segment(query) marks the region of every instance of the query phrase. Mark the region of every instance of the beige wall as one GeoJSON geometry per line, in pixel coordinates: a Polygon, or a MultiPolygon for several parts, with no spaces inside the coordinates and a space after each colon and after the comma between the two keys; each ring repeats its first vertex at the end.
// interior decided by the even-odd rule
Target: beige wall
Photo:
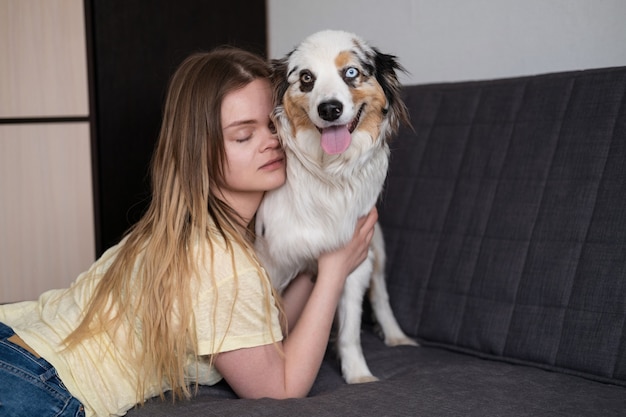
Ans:
{"type": "Polygon", "coordinates": [[[0,199],[0,303],[32,299],[48,289],[68,286],[94,260],[95,250],[89,122],[85,119],[89,115],[83,0],[0,0],[0,121],[0,199]],[[83,118],[77,122],[60,122],[54,118],[83,118]],[[43,123],[27,123],[30,118],[44,119],[43,123]]]}

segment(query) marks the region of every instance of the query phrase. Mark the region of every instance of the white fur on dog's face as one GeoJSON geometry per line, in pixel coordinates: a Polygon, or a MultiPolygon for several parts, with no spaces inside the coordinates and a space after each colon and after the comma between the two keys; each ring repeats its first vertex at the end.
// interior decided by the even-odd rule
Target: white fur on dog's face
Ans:
{"type": "MultiPolygon", "coordinates": [[[[312,130],[321,132],[325,129],[338,126],[347,127],[352,140],[376,140],[381,136],[379,131],[383,116],[388,106],[384,92],[374,76],[375,65],[374,61],[375,51],[362,40],[350,33],[339,31],[322,31],[308,38],[295,49],[288,58],[287,79],[289,86],[283,98],[283,105],[295,131],[312,130]],[[359,139],[354,131],[367,131],[367,137],[359,139]]],[[[337,149],[329,153],[343,153],[342,145],[337,145],[337,149]]],[[[346,130],[341,128],[342,134],[347,134],[346,130]]],[[[339,131],[335,128],[327,130],[339,131]]]]}

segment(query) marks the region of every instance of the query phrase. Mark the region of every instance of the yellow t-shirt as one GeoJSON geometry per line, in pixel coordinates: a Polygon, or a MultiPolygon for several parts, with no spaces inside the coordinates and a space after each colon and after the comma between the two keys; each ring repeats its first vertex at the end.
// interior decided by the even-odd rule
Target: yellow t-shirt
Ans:
{"type": "MultiPolygon", "coordinates": [[[[115,344],[106,333],[87,340],[70,350],[64,349],[62,342],[76,327],[98,282],[116,257],[121,243],[104,254],[67,289],[46,291],[38,300],[0,306],[0,321],[12,327],[23,340],[55,367],[61,379],[71,393],[84,404],[87,416],[123,415],[137,403],[137,374],[128,364],[132,354],[126,344],[117,339],[115,344]]],[[[265,274],[259,276],[257,269],[243,253],[243,249],[235,247],[235,274],[230,254],[220,240],[214,238],[213,268],[205,264],[200,270],[200,277],[192,291],[199,359],[188,353],[188,374],[191,379],[197,378],[199,383],[211,385],[222,379],[215,369],[208,366],[208,354],[264,345],[282,340],[277,308],[271,298],[270,326],[268,326],[266,299],[269,280],[265,274]],[[216,289],[218,294],[215,320],[213,316],[216,289]],[[209,276],[212,270],[214,274],[214,280],[209,276]]],[[[149,398],[168,388],[160,381],[146,381],[144,398],[149,398]]],[[[195,249],[207,251],[206,262],[210,263],[211,257],[206,242],[195,249]]],[[[137,338],[136,345],[141,347],[141,341],[137,338]]],[[[126,335],[124,328],[119,334],[126,335]]]]}

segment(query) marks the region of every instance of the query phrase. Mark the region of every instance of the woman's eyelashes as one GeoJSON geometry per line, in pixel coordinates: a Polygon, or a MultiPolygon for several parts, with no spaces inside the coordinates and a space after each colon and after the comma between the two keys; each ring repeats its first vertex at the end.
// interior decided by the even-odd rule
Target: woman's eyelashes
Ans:
{"type": "Polygon", "coordinates": [[[240,129],[234,132],[233,133],[233,138],[235,142],[239,143],[243,143],[248,141],[253,137],[254,133],[254,129],[248,127],[244,129],[240,129]]]}
{"type": "Polygon", "coordinates": [[[241,143],[245,142],[251,139],[252,136],[251,135],[243,138],[240,138],[235,140],[236,142],[241,143]]]}
{"type": "MultiPolygon", "coordinates": [[[[231,132],[231,136],[232,140],[238,143],[243,143],[248,141],[254,138],[257,133],[257,130],[262,130],[265,128],[258,124],[254,127],[250,126],[243,129],[239,129],[235,131],[231,132]]],[[[277,130],[273,122],[270,119],[267,123],[266,127],[271,135],[277,135],[277,130]]],[[[262,131],[261,134],[265,134],[262,131]]]]}

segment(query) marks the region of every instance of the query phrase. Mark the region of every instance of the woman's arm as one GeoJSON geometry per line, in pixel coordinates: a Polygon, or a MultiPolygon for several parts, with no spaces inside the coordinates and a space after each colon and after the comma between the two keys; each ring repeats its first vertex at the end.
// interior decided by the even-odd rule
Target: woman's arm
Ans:
{"type": "MultiPolygon", "coordinates": [[[[308,297],[302,297],[301,301],[306,301],[298,314],[299,307],[292,310],[299,316],[289,333],[288,337],[276,346],[272,344],[220,353],[217,357],[215,364],[218,370],[238,396],[244,398],[259,398],[263,397],[280,398],[303,397],[307,395],[318,373],[328,342],[335,311],[347,277],[366,257],[377,219],[377,212],[374,208],[366,217],[359,220],[352,240],[344,247],[336,251],[324,254],[318,259],[318,275],[308,297]]],[[[302,292],[297,293],[302,296],[302,292]]]]}
{"type": "Polygon", "coordinates": [[[301,273],[288,285],[282,294],[282,305],[287,321],[288,331],[294,328],[297,321],[301,315],[308,299],[313,291],[314,285],[313,276],[308,273],[301,273]]]}

